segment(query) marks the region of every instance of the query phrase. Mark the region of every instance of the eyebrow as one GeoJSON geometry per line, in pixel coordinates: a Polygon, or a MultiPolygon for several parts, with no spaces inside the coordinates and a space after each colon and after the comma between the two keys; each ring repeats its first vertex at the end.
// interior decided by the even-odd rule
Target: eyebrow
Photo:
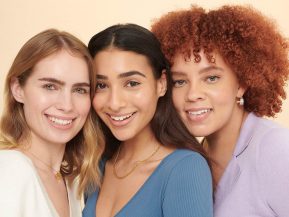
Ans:
{"type": "Polygon", "coordinates": [[[90,84],[85,82],[80,82],[82,83],[77,83],[73,84],[73,87],[90,87],[90,84]]]}
{"type": "Polygon", "coordinates": [[[209,72],[207,71],[213,70],[224,71],[224,69],[220,67],[214,66],[210,66],[206,67],[200,70],[199,72],[202,73],[209,72]]]}
{"type": "MultiPolygon", "coordinates": [[[[145,74],[142,73],[138,71],[130,71],[122,73],[117,76],[118,78],[122,78],[129,77],[134,75],[138,75],[144,77],[146,77],[145,74]]],[[[100,79],[107,80],[108,78],[108,77],[104,75],[99,74],[95,76],[97,77],[95,78],[100,79]]]]}
{"type": "MultiPolygon", "coordinates": [[[[65,85],[65,82],[54,78],[48,78],[47,77],[38,79],[40,81],[44,81],[53,83],[63,86],[65,85]]],[[[90,87],[90,84],[86,82],[81,82],[73,84],[73,87],[78,86],[85,86],[90,87]]]]}
{"type": "Polygon", "coordinates": [[[181,75],[179,76],[183,75],[186,75],[186,73],[178,71],[171,71],[172,74],[177,75],[181,75]]]}
{"type": "MultiPolygon", "coordinates": [[[[224,71],[224,69],[220,67],[214,66],[209,66],[204,68],[200,70],[199,69],[199,73],[204,73],[209,71],[212,70],[224,71]]],[[[171,71],[171,73],[177,75],[181,75],[179,76],[184,75],[184,76],[187,74],[181,71],[171,71]]]]}

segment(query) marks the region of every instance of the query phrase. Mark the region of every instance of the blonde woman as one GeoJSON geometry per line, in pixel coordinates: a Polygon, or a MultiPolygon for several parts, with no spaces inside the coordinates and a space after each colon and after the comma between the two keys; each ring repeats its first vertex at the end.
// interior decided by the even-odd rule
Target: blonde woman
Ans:
{"type": "Polygon", "coordinates": [[[102,146],[102,135],[97,126],[95,127],[97,120],[93,113],[90,113],[91,105],[91,98],[94,91],[95,83],[93,74],[92,61],[85,45],[71,34],[51,29],[38,34],[25,43],[14,60],[6,79],[5,88],[5,99],[4,110],[0,126],[1,133],[0,154],[0,208],[1,216],[18,217],[31,217],[35,216],[48,217],[54,217],[59,216],[64,217],[81,216],[81,196],[84,190],[88,190],[88,186],[93,188],[99,181],[99,175],[96,163],[100,157],[102,146]]]}

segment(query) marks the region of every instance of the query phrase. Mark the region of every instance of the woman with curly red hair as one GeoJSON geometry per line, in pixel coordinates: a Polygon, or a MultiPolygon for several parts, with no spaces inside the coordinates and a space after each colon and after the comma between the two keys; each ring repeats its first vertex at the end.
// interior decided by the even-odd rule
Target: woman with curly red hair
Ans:
{"type": "Polygon", "coordinates": [[[289,130],[263,118],[263,116],[272,117],[281,110],[282,101],[286,96],[284,87],[289,75],[288,42],[278,31],[275,24],[257,11],[249,7],[239,6],[224,6],[218,9],[207,12],[202,8],[193,5],[192,9],[171,12],[163,16],[152,25],[152,30],[162,44],[162,48],[171,65],[174,86],[173,91],[173,100],[179,114],[192,135],[204,137],[203,145],[212,161],[212,172],[214,180],[214,217],[274,216],[284,217],[289,215],[289,130]]]}

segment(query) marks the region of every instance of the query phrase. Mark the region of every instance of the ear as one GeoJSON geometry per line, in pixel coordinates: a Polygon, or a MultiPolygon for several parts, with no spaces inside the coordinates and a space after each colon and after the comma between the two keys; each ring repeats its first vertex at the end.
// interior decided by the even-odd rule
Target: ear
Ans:
{"type": "Polygon", "coordinates": [[[157,82],[157,86],[158,96],[161,97],[165,95],[167,88],[167,84],[166,71],[164,70],[163,69],[161,77],[159,78],[157,82]]]}
{"type": "Polygon", "coordinates": [[[18,78],[15,77],[11,79],[10,85],[10,89],[15,100],[20,103],[24,103],[24,96],[23,89],[20,84],[18,78]]]}
{"type": "Polygon", "coordinates": [[[237,96],[239,98],[243,97],[243,96],[247,89],[248,88],[242,85],[240,85],[238,89],[237,96]]]}

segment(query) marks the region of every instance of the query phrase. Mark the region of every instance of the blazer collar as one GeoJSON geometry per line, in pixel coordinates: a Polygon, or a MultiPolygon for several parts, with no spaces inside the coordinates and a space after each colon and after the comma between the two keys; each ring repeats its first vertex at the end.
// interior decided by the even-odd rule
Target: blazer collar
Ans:
{"type": "Polygon", "coordinates": [[[214,206],[215,208],[219,206],[232,189],[237,182],[242,172],[240,166],[238,162],[238,157],[243,154],[249,145],[253,135],[253,130],[251,129],[255,129],[256,121],[257,123],[258,119],[253,113],[249,113],[241,128],[241,130],[239,138],[238,138],[232,158],[226,168],[216,188],[216,190],[214,194],[214,199],[215,203],[214,206]]]}
{"type": "Polygon", "coordinates": [[[249,113],[241,128],[240,134],[236,144],[235,149],[233,154],[236,158],[243,154],[246,149],[249,145],[254,133],[255,126],[258,121],[258,119],[253,113],[249,113]]]}

